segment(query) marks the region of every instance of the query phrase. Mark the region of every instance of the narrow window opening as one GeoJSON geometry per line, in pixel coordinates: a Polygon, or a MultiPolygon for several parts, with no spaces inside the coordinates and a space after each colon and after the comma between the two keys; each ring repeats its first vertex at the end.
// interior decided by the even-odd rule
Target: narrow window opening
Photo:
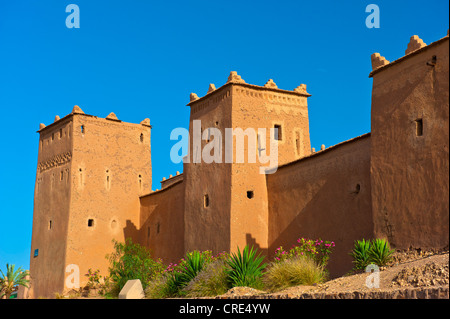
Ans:
{"type": "Polygon", "coordinates": [[[109,170],[106,170],[106,189],[109,190],[111,185],[110,184],[110,179],[109,170]]]}
{"type": "Polygon", "coordinates": [[[418,119],[415,121],[416,125],[416,136],[422,136],[423,134],[423,121],[422,119],[418,119]]]}
{"type": "Polygon", "coordinates": [[[82,168],[79,168],[79,187],[82,187],[83,183],[83,173],[82,168]]]}
{"type": "Polygon", "coordinates": [[[88,227],[93,227],[94,225],[94,220],[92,219],[88,219],[88,227]]]}
{"type": "Polygon", "coordinates": [[[147,230],[147,238],[151,237],[150,236],[150,227],[148,227],[147,230]]]}
{"type": "Polygon", "coordinates": [[[210,207],[209,206],[209,197],[206,193],[204,196],[204,208],[210,207]]]}
{"type": "Polygon", "coordinates": [[[39,253],[39,249],[35,249],[34,252],[34,258],[37,257],[38,257],[39,253]]]}
{"type": "Polygon", "coordinates": [[[355,192],[357,195],[360,191],[361,187],[359,183],[357,184],[356,185],[354,194],[355,192]]]}
{"type": "Polygon", "coordinates": [[[144,136],[142,132],[140,135],[140,141],[142,144],[144,140],[144,136]]]}
{"type": "Polygon", "coordinates": [[[282,129],[281,125],[275,124],[274,127],[275,131],[274,134],[275,140],[282,140],[282,129]]]}
{"type": "Polygon", "coordinates": [[[140,174],[138,178],[139,185],[139,189],[142,190],[142,177],[140,174]]]}
{"type": "Polygon", "coordinates": [[[252,191],[247,191],[247,197],[248,199],[252,199],[254,196],[254,192],[252,191]]]}
{"type": "Polygon", "coordinates": [[[54,133],[52,133],[52,142],[54,139],[54,133]]]}
{"type": "Polygon", "coordinates": [[[83,125],[81,125],[81,133],[84,134],[85,132],[85,126],[83,125]]]}
{"type": "Polygon", "coordinates": [[[158,235],[160,232],[160,223],[158,222],[156,226],[158,227],[156,227],[157,229],[156,230],[158,235]]]}
{"type": "Polygon", "coordinates": [[[49,220],[48,229],[49,230],[53,229],[52,228],[52,220],[49,220]]]}
{"type": "Polygon", "coordinates": [[[60,173],[60,181],[62,181],[64,177],[64,173],[62,170],[60,173]]]}
{"type": "Polygon", "coordinates": [[[297,155],[302,155],[300,154],[301,152],[301,145],[300,132],[297,131],[296,134],[296,149],[297,155]]]}
{"type": "Polygon", "coordinates": [[[60,140],[62,138],[63,134],[62,129],[60,129],[59,136],[60,140]]]}

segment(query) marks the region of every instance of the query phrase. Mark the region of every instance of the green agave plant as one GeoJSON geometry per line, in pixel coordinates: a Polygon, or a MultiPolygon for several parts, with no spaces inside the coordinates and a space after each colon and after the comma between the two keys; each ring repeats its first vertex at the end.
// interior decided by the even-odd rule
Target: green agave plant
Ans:
{"type": "Polygon", "coordinates": [[[392,254],[393,254],[395,250],[390,248],[390,246],[387,240],[383,239],[375,239],[371,242],[371,246],[370,249],[368,253],[370,261],[375,264],[381,267],[382,266],[386,266],[392,259],[392,254]]]}
{"type": "Polygon", "coordinates": [[[256,255],[257,251],[253,247],[249,248],[247,244],[241,254],[239,247],[237,247],[237,253],[232,253],[230,257],[227,261],[229,267],[228,271],[228,277],[230,282],[233,287],[238,286],[244,286],[258,288],[261,284],[262,272],[267,265],[266,263],[263,263],[264,257],[260,255],[256,255]]]}
{"type": "Polygon", "coordinates": [[[185,264],[185,268],[183,269],[181,274],[182,286],[186,285],[188,283],[197,276],[197,275],[203,268],[206,263],[207,259],[207,256],[198,251],[194,251],[187,254],[186,253],[185,264]]]}
{"type": "Polygon", "coordinates": [[[357,270],[364,270],[371,262],[369,253],[371,246],[370,240],[367,240],[367,241],[364,239],[360,240],[356,240],[355,242],[353,251],[349,254],[353,257],[354,269],[357,270]]]}

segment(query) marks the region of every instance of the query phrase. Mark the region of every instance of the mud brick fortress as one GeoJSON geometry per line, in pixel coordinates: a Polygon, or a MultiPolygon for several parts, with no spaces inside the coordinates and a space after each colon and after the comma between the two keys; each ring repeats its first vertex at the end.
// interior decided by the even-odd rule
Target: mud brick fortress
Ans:
{"type": "Polygon", "coordinates": [[[306,85],[300,85],[292,91],[281,89],[270,79],[264,86],[249,85],[235,72],[231,72],[227,82],[217,89],[212,84],[204,97],[190,94],[190,133],[194,120],[201,120],[202,129],[215,126],[224,134],[225,128],[278,128],[278,169],[272,174],[259,174],[260,163],[184,163],[183,171],[161,181],[161,189],[152,192],[151,133],[150,119],[145,119],[139,124],[123,123],[113,112],[105,118],[85,114],[77,105],[65,118],[56,117],[53,124],[39,126],[39,151],[36,177],[30,271],[32,283],[30,297],[50,296],[65,291],[66,267],[71,264],[79,265],[81,285],[87,283],[84,275],[89,268],[100,269],[102,275],[108,275],[108,262],[105,255],[113,250],[112,238],[122,242],[128,237],[145,246],[166,262],[176,262],[187,252],[192,250],[233,251],[248,244],[256,247],[270,258],[278,246],[290,247],[298,237],[319,238],[336,241],[336,248],[331,257],[329,268],[332,276],[338,276],[350,271],[352,264],[349,254],[356,239],[381,237],[387,238],[395,249],[447,249],[449,242],[449,35],[426,46],[418,36],[411,37],[404,56],[390,63],[378,53],[372,54],[372,79],[371,132],[328,148],[311,150],[306,85]]]}

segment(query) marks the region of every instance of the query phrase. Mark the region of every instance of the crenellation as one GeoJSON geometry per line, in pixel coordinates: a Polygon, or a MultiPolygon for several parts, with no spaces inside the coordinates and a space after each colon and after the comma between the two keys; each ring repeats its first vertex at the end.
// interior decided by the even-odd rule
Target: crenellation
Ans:
{"type": "Polygon", "coordinates": [[[236,71],[231,71],[227,81],[227,83],[233,82],[231,83],[247,83],[240,77],[242,76],[238,75],[236,71]]]}
{"type": "Polygon", "coordinates": [[[306,87],[307,88],[306,84],[300,84],[299,86],[294,89],[294,92],[302,93],[304,94],[308,94],[307,91],[306,87]]]}
{"type": "Polygon", "coordinates": [[[140,122],[141,125],[151,127],[150,123],[150,119],[148,118],[147,118],[140,122]]]}
{"type": "Polygon", "coordinates": [[[406,51],[405,49],[405,55],[407,55],[421,48],[426,46],[422,39],[420,39],[417,35],[413,35],[410,39],[410,43],[409,41],[406,51]]]}
{"type": "Polygon", "coordinates": [[[269,79],[264,86],[264,87],[271,88],[276,88],[274,89],[278,88],[278,87],[275,82],[271,79],[269,79]]]}
{"type": "Polygon", "coordinates": [[[105,119],[109,120],[120,121],[117,117],[115,113],[111,112],[105,119]]]}
{"type": "Polygon", "coordinates": [[[208,94],[216,90],[216,89],[215,85],[211,83],[209,86],[207,93],[208,94]]]}
{"type": "Polygon", "coordinates": [[[85,114],[82,110],[78,105],[75,105],[72,110],[71,114],[85,114]]]}
{"type": "Polygon", "coordinates": [[[199,98],[196,93],[191,93],[190,96],[190,100],[191,102],[194,101],[198,100],[199,98]]]}
{"type": "Polygon", "coordinates": [[[371,57],[372,66],[372,70],[374,70],[381,67],[386,65],[390,63],[387,59],[380,55],[380,53],[373,53],[371,57]]]}

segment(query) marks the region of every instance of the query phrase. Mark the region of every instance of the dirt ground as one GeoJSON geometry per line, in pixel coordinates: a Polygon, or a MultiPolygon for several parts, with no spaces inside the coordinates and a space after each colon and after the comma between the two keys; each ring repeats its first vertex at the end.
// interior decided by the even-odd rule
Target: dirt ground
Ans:
{"type": "MultiPolygon", "coordinates": [[[[395,295],[397,291],[435,291],[434,287],[441,290],[447,290],[446,294],[439,293],[439,298],[448,298],[449,280],[449,252],[432,253],[432,252],[424,253],[416,250],[414,253],[396,253],[394,257],[394,261],[390,266],[379,269],[379,283],[378,288],[374,287],[375,281],[369,281],[370,289],[366,283],[369,273],[364,273],[349,275],[337,278],[315,286],[301,286],[291,287],[284,290],[273,293],[269,293],[246,287],[236,287],[231,289],[225,294],[216,298],[298,298],[305,295],[314,298],[325,298],[339,295],[343,298],[354,298],[356,292],[360,296],[367,295],[370,299],[370,293],[377,292],[379,296],[386,296],[386,298],[395,295]]],[[[416,299],[421,297],[414,296],[416,299]]]]}
{"type": "MultiPolygon", "coordinates": [[[[297,286],[288,288],[278,292],[270,293],[247,287],[233,287],[226,294],[210,298],[217,299],[260,299],[323,298],[351,299],[360,298],[368,299],[373,298],[385,299],[398,298],[417,299],[428,298],[449,298],[449,252],[424,252],[415,250],[407,252],[396,252],[391,265],[379,269],[379,287],[373,287],[376,281],[368,282],[373,286],[369,288],[366,281],[370,273],[362,273],[343,276],[314,286],[297,286]]],[[[96,294],[88,296],[79,296],[78,299],[104,299],[96,294]]],[[[203,297],[199,299],[211,299],[203,297]]]]}

